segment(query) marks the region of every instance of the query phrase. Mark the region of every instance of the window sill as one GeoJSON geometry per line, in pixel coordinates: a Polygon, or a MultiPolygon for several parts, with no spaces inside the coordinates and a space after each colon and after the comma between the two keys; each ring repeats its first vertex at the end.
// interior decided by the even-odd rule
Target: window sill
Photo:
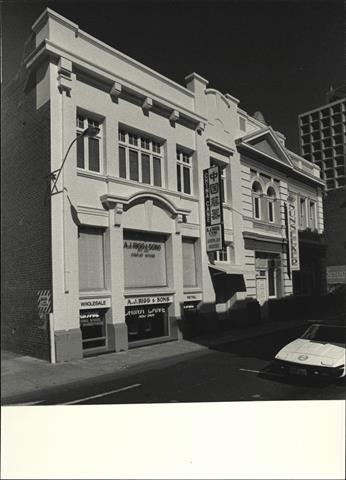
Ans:
{"type": "Polygon", "coordinates": [[[95,179],[105,181],[107,177],[102,173],[98,172],[91,171],[87,170],[79,169],[77,167],[77,176],[78,176],[95,179]]]}
{"type": "Polygon", "coordinates": [[[142,289],[136,288],[127,288],[124,293],[125,298],[126,297],[137,296],[149,296],[168,295],[172,295],[176,293],[176,291],[169,288],[161,287],[147,287],[146,289],[140,288],[142,289]]]}
{"type": "Polygon", "coordinates": [[[108,290],[91,290],[89,291],[80,291],[79,294],[79,298],[84,298],[103,297],[111,297],[111,292],[108,290]]]}

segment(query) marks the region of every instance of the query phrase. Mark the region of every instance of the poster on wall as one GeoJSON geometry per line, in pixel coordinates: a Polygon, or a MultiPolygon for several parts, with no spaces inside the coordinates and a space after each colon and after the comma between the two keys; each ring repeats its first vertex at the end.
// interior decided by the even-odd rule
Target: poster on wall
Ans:
{"type": "Polygon", "coordinates": [[[203,171],[204,196],[205,202],[206,239],[207,252],[212,252],[222,250],[224,242],[223,215],[221,193],[221,174],[219,166],[213,166],[203,171]]]}
{"type": "Polygon", "coordinates": [[[256,298],[260,305],[263,305],[266,301],[268,297],[267,290],[267,281],[265,277],[257,277],[256,280],[256,298]]]}

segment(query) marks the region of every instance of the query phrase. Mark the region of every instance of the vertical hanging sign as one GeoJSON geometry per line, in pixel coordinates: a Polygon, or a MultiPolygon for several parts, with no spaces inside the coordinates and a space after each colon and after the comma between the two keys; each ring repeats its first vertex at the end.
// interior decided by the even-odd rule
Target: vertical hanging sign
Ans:
{"type": "Polygon", "coordinates": [[[207,252],[222,250],[224,243],[223,214],[222,208],[221,189],[221,181],[220,166],[213,166],[203,171],[204,194],[205,200],[206,239],[207,252]]]}
{"type": "Polygon", "coordinates": [[[300,270],[299,245],[298,229],[297,216],[296,201],[296,197],[291,195],[289,198],[289,202],[286,203],[287,228],[288,244],[289,249],[290,269],[292,271],[296,271],[300,270]]]}

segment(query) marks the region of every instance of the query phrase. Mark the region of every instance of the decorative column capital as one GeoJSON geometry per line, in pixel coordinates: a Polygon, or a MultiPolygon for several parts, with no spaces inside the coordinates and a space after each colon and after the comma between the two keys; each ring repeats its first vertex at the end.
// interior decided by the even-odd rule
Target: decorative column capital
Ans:
{"type": "Polygon", "coordinates": [[[101,200],[104,208],[109,211],[113,211],[113,218],[112,222],[113,226],[117,226],[119,227],[121,226],[122,216],[124,208],[124,204],[115,200],[104,198],[102,198],[101,200]]]}
{"type": "Polygon", "coordinates": [[[175,233],[177,234],[181,234],[181,224],[185,222],[186,220],[186,216],[183,214],[179,213],[174,217],[175,219],[175,225],[176,229],[175,233]]]}

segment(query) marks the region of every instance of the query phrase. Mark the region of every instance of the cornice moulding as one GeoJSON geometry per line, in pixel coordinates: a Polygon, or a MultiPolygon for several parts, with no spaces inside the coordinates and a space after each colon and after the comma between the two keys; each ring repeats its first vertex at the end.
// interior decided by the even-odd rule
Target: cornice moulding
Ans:
{"type": "Polygon", "coordinates": [[[115,82],[121,84],[123,88],[135,95],[144,99],[150,97],[157,105],[162,107],[168,111],[176,110],[180,112],[180,116],[195,124],[202,122],[207,123],[206,118],[182,106],[170,101],[165,98],[160,96],[149,90],[144,89],[140,86],[120,76],[116,75],[112,72],[89,61],[77,55],[70,52],[46,39],[45,41],[25,58],[26,69],[34,68],[41,58],[45,55],[55,59],[63,57],[69,60],[87,74],[109,85],[115,82]]]}

